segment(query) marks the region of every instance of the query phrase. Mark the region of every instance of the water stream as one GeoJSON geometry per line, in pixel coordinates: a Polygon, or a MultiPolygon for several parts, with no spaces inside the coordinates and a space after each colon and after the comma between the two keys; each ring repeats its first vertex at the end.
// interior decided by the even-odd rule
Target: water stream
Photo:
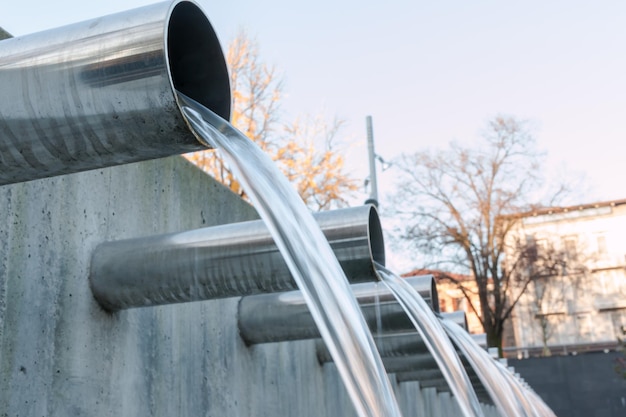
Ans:
{"type": "Polygon", "coordinates": [[[182,110],[195,131],[206,145],[215,148],[228,163],[272,235],[308,305],[309,309],[332,356],[359,417],[400,417],[401,413],[373,339],[338,261],[319,227],[295,190],[267,155],[253,142],[226,121],[195,101],[179,93],[182,110]]]}
{"type": "Polygon", "coordinates": [[[489,354],[474,342],[469,333],[451,320],[441,319],[440,321],[444,329],[450,338],[469,362],[488,392],[494,403],[503,416],[512,417],[528,417],[517,398],[502,375],[497,368],[494,361],[489,354]]]}
{"type": "Polygon", "coordinates": [[[395,274],[382,266],[377,266],[377,270],[383,281],[395,296],[412,321],[426,346],[436,362],[445,379],[448,383],[453,394],[457,400],[462,413],[466,417],[482,417],[483,413],[478,399],[467,374],[452,344],[432,310],[415,289],[395,274]]]}
{"type": "Polygon", "coordinates": [[[513,374],[500,363],[496,361],[496,367],[504,378],[524,409],[527,416],[532,417],[549,417],[551,416],[555,417],[551,411],[544,413],[540,413],[535,400],[523,386],[517,380],[513,374]]]}
{"type": "Polygon", "coordinates": [[[541,399],[537,393],[530,389],[526,389],[525,391],[527,395],[531,397],[534,405],[534,409],[538,410],[536,415],[539,417],[557,417],[550,407],[541,399]]]}
{"type": "Polygon", "coordinates": [[[376,331],[375,338],[377,349],[379,353],[382,346],[383,340],[382,316],[381,312],[380,299],[378,288],[379,288],[379,284],[377,281],[374,286],[374,302],[376,318],[376,331]]]}

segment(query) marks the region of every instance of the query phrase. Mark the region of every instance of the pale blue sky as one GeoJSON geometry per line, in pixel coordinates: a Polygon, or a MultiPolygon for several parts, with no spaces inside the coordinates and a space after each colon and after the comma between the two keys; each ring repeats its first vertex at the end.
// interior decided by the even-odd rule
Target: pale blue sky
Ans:
{"type": "MultiPolygon", "coordinates": [[[[262,58],[284,73],[286,97],[282,107],[288,117],[321,112],[347,120],[343,133],[354,145],[347,160],[357,176],[366,177],[365,116],[373,116],[376,151],[386,159],[425,147],[444,145],[451,140],[473,140],[487,119],[499,113],[532,120],[540,147],[548,152],[550,164],[586,173],[592,188],[585,201],[626,198],[623,164],[626,152],[626,1],[547,1],[527,0],[522,2],[486,1],[404,1],[370,2],[342,0],[299,3],[291,1],[201,0],[202,5],[225,46],[242,27],[259,42],[262,58]]],[[[151,3],[144,0],[59,0],[52,2],[39,0],[1,1],[0,26],[17,36],[151,3]]],[[[388,172],[380,175],[382,205],[391,183],[388,172]]]]}

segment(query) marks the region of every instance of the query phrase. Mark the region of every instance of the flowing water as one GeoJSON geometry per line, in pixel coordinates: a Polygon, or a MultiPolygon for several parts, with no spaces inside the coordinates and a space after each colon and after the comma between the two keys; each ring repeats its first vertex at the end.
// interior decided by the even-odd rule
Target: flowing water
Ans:
{"type": "Polygon", "coordinates": [[[487,390],[495,405],[501,412],[503,416],[512,417],[528,417],[517,398],[497,368],[493,359],[489,356],[487,352],[478,346],[467,332],[457,324],[450,320],[446,319],[441,319],[440,321],[444,329],[450,338],[469,362],[472,367],[487,390]]]}
{"type": "Polygon", "coordinates": [[[537,393],[532,390],[528,389],[527,388],[526,392],[532,399],[534,406],[534,408],[539,411],[535,414],[539,417],[557,417],[550,407],[539,397],[537,393]]]}
{"type": "Polygon", "coordinates": [[[194,130],[207,146],[215,148],[228,163],[271,233],[308,305],[310,311],[331,354],[357,412],[359,416],[382,417],[401,416],[392,388],[371,335],[341,267],[321,230],[295,190],[267,155],[262,152],[258,146],[226,121],[195,101],[179,93],[181,108],[194,130]]]}
{"type": "Polygon", "coordinates": [[[512,373],[500,363],[496,361],[496,366],[504,378],[524,409],[528,417],[548,417],[552,416],[555,417],[551,410],[546,410],[543,413],[539,412],[537,401],[531,394],[529,390],[525,389],[512,373]]]}
{"type": "Polygon", "coordinates": [[[375,339],[377,347],[377,351],[381,349],[383,341],[382,316],[381,312],[380,299],[378,288],[379,288],[379,284],[377,281],[374,286],[374,297],[376,320],[376,332],[375,339]]]}
{"type": "Polygon", "coordinates": [[[433,312],[417,291],[402,279],[382,266],[377,266],[377,270],[383,281],[394,295],[405,310],[440,369],[459,405],[464,417],[483,417],[482,409],[466,372],[454,348],[433,312]]]}

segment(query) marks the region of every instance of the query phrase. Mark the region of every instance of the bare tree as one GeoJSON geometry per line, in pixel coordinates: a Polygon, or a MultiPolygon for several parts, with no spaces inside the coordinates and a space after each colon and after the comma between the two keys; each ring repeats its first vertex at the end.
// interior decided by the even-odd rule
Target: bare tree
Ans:
{"type": "MultiPolygon", "coordinates": [[[[267,65],[260,60],[258,44],[249,38],[245,32],[241,31],[229,45],[226,58],[230,73],[230,81],[233,100],[231,123],[249,138],[257,143],[264,151],[272,153],[276,149],[271,140],[272,135],[279,129],[278,120],[279,105],[283,87],[283,83],[275,68],[267,65]]],[[[245,193],[228,166],[211,151],[202,151],[187,155],[188,159],[228,187],[234,192],[243,197],[245,193]]]]}
{"type": "MultiPolygon", "coordinates": [[[[263,63],[260,57],[258,44],[249,38],[245,32],[240,32],[229,46],[227,55],[233,99],[232,124],[262,148],[277,164],[294,185],[305,202],[312,210],[323,210],[348,204],[347,200],[356,189],[356,183],[345,171],[344,161],[338,146],[338,134],[343,122],[336,119],[330,124],[320,117],[306,117],[291,123],[282,122],[280,116],[280,107],[283,88],[283,82],[276,69],[263,63]]],[[[245,193],[229,168],[213,151],[203,151],[186,155],[188,159],[245,199],[245,193]]]]}
{"type": "Polygon", "coordinates": [[[337,146],[337,133],[343,124],[341,120],[334,119],[330,124],[319,116],[313,119],[297,120],[285,128],[287,138],[285,145],[280,148],[275,155],[275,160],[286,176],[294,185],[307,206],[313,210],[318,211],[341,207],[348,205],[348,199],[358,188],[357,182],[345,173],[344,159],[337,146]]]}
{"type": "MultiPolygon", "coordinates": [[[[452,143],[448,149],[433,152],[425,151],[403,156],[394,161],[394,166],[399,169],[397,191],[394,197],[395,216],[402,220],[403,226],[400,230],[400,237],[410,242],[420,254],[430,256],[431,264],[419,266],[470,274],[475,282],[470,286],[463,282],[456,282],[451,274],[450,280],[456,283],[466,296],[472,309],[478,312],[490,345],[502,347],[503,326],[515,305],[531,281],[525,271],[531,255],[528,249],[518,248],[513,252],[507,245],[507,237],[518,220],[514,214],[527,211],[535,207],[528,201],[538,201],[536,194],[545,187],[541,171],[543,156],[535,147],[535,142],[526,122],[509,117],[498,116],[489,121],[483,135],[484,144],[476,148],[465,147],[452,143]],[[473,297],[471,291],[477,292],[477,297],[473,297]],[[477,298],[480,306],[472,301],[477,298]]],[[[557,188],[543,203],[550,205],[561,195],[562,188],[557,188]]]]}

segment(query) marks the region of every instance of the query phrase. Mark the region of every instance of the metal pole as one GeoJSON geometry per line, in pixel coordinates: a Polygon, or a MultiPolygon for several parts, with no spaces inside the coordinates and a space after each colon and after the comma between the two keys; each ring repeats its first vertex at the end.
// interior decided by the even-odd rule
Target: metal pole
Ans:
{"type": "Polygon", "coordinates": [[[365,202],[368,203],[373,204],[378,207],[378,191],[377,187],[376,164],[376,155],[374,147],[374,142],[372,122],[372,117],[367,115],[366,120],[366,127],[367,135],[368,151],[370,186],[370,198],[365,202]]]}

